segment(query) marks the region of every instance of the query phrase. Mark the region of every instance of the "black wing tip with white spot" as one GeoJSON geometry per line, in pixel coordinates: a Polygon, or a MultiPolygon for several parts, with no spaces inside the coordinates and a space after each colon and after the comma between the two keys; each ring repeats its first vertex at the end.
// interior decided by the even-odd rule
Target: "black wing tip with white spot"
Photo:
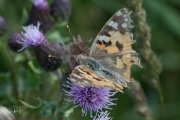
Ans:
{"type": "Polygon", "coordinates": [[[127,8],[123,8],[121,9],[115,13],[115,17],[119,18],[117,19],[119,24],[118,29],[119,27],[119,31],[123,34],[125,34],[125,33],[130,31],[131,29],[132,27],[133,29],[133,25],[130,24],[134,21],[131,20],[130,15],[132,12],[131,10],[130,12],[127,8]]]}

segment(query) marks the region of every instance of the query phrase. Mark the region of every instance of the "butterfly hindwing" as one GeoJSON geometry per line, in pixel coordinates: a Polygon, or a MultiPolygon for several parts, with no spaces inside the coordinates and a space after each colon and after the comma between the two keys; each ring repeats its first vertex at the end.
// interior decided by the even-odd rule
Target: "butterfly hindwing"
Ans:
{"type": "Polygon", "coordinates": [[[75,67],[72,72],[70,76],[70,78],[71,82],[76,84],[82,87],[87,86],[100,86],[109,87],[118,91],[121,91],[121,93],[123,88],[122,85],[118,84],[116,84],[113,82],[103,77],[104,76],[97,75],[92,71],[87,68],[87,67],[83,65],[78,65],[80,66],[75,67]]]}
{"type": "Polygon", "coordinates": [[[121,70],[122,72],[122,74],[125,78],[127,82],[130,82],[131,80],[131,74],[130,76],[131,71],[130,70],[132,65],[134,64],[140,66],[138,67],[142,67],[140,63],[140,59],[137,57],[137,53],[136,52],[132,50],[133,51],[130,51],[123,53],[120,55],[114,56],[110,58],[113,59],[115,68],[117,68],[121,70]]]}

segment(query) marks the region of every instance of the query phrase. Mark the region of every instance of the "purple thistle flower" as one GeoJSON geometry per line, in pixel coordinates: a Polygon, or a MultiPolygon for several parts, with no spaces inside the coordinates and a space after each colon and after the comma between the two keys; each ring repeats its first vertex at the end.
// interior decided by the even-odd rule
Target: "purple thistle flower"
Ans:
{"type": "Polygon", "coordinates": [[[75,84],[72,84],[68,82],[68,85],[65,86],[68,88],[70,88],[70,91],[68,91],[64,90],[66,94],[66,96],[68,96],[72,97],[72,100],[68,100],[68,102],[73,102],[71,103],[76,104],[76,107],[82,107],[82,116],[86,116],[88,111],[90,111],[91,118],[92,116],[92,112],[99,112],[97,111],[104,109],[102,108],[108,109],[112,109],[108,107],[116,104],[111,101],[116,100],[118,99],[113,98],[115,99],[110,98],[110,97],[115,95],[116,92],[111,92],[109,88],[105,87],[99,87],[91,86],[81,87],[75,84]]]}
{"type": "Polygon", "coordinates": [[[23,41],[19,41],[17,42],[23,45],[23,47],[19,50],[17,51],[20,51],[27,47],[28,46],[36,46],[41,43],[44,39],[44,35],[39,31],[40,24],[38,21],[37,26],[35,26],[31,24],[32,25],[21,27],[24,29],[25,33],[22,32],[23,37],[22,40],[23,41]]]}
{"type": "Polygon", "coordinates": [[[36,55],[36,57],[39,63],[44,70],[49,71],[53,71],[57,69],[58,69],[61,64],[62,60],[61,59],[62,56],[61,56],[64,52],[62,48],[59,44],[55,43],[52,43],[47,40],[43,34],[39,30],[40,24],[38,21],[37,26],[31,25],[23,27],[24,31],[26,32],[22,33],[23,36],[22,41],[18,41],[18,43],[22,44],[23,47],[19,50],[17,51],[20,51],[27,47],[27,46],[31,46],[33,49],[36,55]],[[49,57],[50,55],[56,57],[49,57]]]}
{"type": "Polygon", "coordinates": [[[92,119],[95,120],[112,120],[112,118],[107,116],[109,115],[108,111],[102,112],[104,111],[100,112],[100,114],[92,119]]]}
{"type": "Polygon", "coordinates": [[[46,6],[44,7],[48,6],[48,2],[45,0],[31,0],[36,7],[37,7],[46,6]]]}

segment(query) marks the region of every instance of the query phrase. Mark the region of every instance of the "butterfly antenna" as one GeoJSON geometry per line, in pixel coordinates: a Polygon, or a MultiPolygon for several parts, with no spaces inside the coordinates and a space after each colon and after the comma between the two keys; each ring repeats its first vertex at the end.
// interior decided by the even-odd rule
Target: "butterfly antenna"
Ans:
{"type": "Polygon", "coordinates": [[[70,29],[68,25],[67,24],[67,28],[73,40],[76,41],[72,34],[70,29]]]}

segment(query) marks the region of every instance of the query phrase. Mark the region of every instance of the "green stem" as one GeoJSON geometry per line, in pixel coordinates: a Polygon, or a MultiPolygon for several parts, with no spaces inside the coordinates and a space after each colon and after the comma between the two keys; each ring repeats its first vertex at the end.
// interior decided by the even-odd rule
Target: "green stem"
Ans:
{"type": "Polygon", "coordinates": [[[157,86],[156,87],[159,94],[160,101],[161,105],[161,110],[163,115],[163,119],[166,120],[166,109],[163,95],[162,89],[160,84],[160,80],[158,78],[157,82],[157,86]]]}
{"type": "Polygon", "coordinates": [[[149,108],[147,104],[147,100],[143,90],[141,86],[138,81],[137,82],[134,78],[130,85],[131,90],[130,88],[128,91],[130,94],[130,96],[134,102],[135,106],[135,108],[139,114],[145,118],[145,120],[153,120],[153,119],[150,108],[149,108]]]}
{"type": "Polygon", "coordinates": [[[11,81],[13,86],[14,96],[15,96],[16,102],[18,102],[19,96],[18,95],[17,80],[17,75],[14,64],[11,57],[10,56],[10,52],[9,54],[6,44],[5,46],[3,42],[1,42],[0,51],[6,63],[5,63],[10,71],[11,73],[11,81]]]}
{"type": "MultiPolygon", "coordinates": [[[[56,76],[57,75],[60,87],[60,99],[58,103],[58,107],[62,107],[62,105],[64,101],[64,97],[63,84],[63,78],[62,74],[61,69],[57,69],[55,72],[56,76]]],[[[59,115],[59,119],[62,120],[66,119],[65,118],[63,115],[59,115]]]]}

